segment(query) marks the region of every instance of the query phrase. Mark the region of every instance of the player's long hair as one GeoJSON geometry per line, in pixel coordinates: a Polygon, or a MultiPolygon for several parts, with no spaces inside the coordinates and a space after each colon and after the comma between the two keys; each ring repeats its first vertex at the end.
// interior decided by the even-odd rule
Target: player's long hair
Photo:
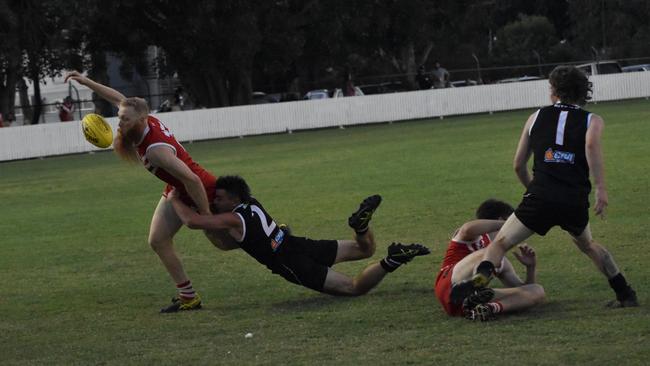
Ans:
{"type": "Polygon", "coordinates": [[[238,176],[220,176],[217,180],[215,185],[215,189],[222,189],[226,191],[229,195],[238,197],[242,203],[246,203],[250,202],[251,198],[250,188],[242,177],[238,176]]]}
{"type": "Polygon", "coordinates": [[[588,79],[587,75],[582,71],[573,66],[558,66],[549,74],[549,82],[553,90],[553,93],[559,98],[561,102],[569,104],[575,104],[581,106],[585,105],[591,98],[592,88],[593,84],[588,79]]]}

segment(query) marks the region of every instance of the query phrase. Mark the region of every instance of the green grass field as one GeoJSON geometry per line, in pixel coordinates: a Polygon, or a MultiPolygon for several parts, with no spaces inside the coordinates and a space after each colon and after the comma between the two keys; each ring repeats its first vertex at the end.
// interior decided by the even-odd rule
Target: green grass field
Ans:
{"type": "MultiPolygon", "coordinates": [[[[218,175],[238,173],[248,179],[254,193],[278,222],[290,223],[295,233],[321,239],[351,238],[346,219],[365,196],[380,192],[385,200],[372,221],[379,247],[372,261],[381,259],[390,241],[420,242],[432,248],[432,255],[417,259],[387,277],[375,290],[360,298],[331,298],[291,284],[272,274],[241,251],[222,252],[214,249],[200,233],[182,229],[175,241],[196,289],[204,296],[204,310],[170,315],[157,314],[174,293],[172,282],[147,243],[148,224],[163,185],[141,167],[123,164],[110,152],[0,163],[0,353],[3,365],[143,365],[176,364],[198,365],[299,364],[387,365],[422,364],[646,365],[650,356],[650,301],[649,211],[650,101],[639,100],[592,105],[590,109],[606,118],[604,145],[610,204],[607,220],[592,219],[594,237],[608,247],[638,292],[641,308],[608,310],[603,305],[614,296],[605,279],[559,229],[528,241],[539,253],[539,281],[547,290],[547,303],[530,311],[480,325],[445,316],[431,289],[450,235],[457,226],[472,218],[475,208],[484,198],[495,197],[517,204],[523,191],[510,165],[521,127],[531,110],[420,121],[186,144],[194,159],[218,175]]],[[[368,260],[336,266],[338,270],[353,275],[369,264],[368,260]]]]}

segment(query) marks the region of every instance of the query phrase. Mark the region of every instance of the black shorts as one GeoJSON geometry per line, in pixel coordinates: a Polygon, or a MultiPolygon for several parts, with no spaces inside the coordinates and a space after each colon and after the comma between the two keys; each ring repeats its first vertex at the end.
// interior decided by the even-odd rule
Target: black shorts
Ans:
{"type": "Polygon", "coordinates": [[[559,226],[564,230],[575,236],[579,236],[583,232],[587,225],[589,220],[588,205],[574,205],[557,202],[552,202],[538,198],[533,194],[527,193],[514,213],[519,220],[528,228],[538,234],[543,236],[554,226],[559,226]]]}
{"type": "Polygon", "coordinates": [[[272,272],[280,275],[290,282],[321,292],[322,291],[329,268],[334,264],[338,249],[338,242],[335,240],[314,240],[302,237],[288,236],[282,244],[279,252],[271,268],[272,272]]]}

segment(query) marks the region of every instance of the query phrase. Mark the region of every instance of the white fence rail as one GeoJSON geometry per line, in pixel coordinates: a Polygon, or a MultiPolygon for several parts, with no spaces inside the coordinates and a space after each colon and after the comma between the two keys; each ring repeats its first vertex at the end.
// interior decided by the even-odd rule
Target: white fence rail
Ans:
{"type": "MultiPolygon", "coordinates": [[[[311,101],[304,101],[165,113],[158,115],[180,141],[212,139],[281,132],[285,131],[414,119],[539,107],[549,103],[549,88],[547,80],[409,92],[311,101]]],[[[0,128],[0,161],[12,160],[100,150],[85,141],[78,121],[6,128],[0,128]]],[[[593,76],[594,90],[594,101],[603,101],[650,97],[650,72],[631,73],[593,76]]],[[[117,122],[112,117],[109,121],[115,130],[117,122]]]]}

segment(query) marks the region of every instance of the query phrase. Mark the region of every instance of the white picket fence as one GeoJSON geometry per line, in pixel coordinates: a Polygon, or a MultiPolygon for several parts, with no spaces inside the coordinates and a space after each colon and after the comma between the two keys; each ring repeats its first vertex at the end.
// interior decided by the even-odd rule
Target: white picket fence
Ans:
{"type": "MultiPolygon", "coordinates": [[[[158,116],[170,129],[180,141],[192,141],[283,132],[289,130],[298,130],[437,117],[455,115],[512,110],[537,107],[549,104],[549,88],[547,80],[534,81],[386,94],[308,101],[304,101],[163,113],[158,116]]],[[[0,161],[4,161],[93,151],[99,149],[86,142],[78,122],[72,122],[13,127],[0,129],[0,161]]],[[[650,97],[650,72],[630,73],[594,76],[590,78],[594,85],[594,102],[650,97]]],[[[114,117],[109,120],[115,131],[117,122],[114,117]]]]}

